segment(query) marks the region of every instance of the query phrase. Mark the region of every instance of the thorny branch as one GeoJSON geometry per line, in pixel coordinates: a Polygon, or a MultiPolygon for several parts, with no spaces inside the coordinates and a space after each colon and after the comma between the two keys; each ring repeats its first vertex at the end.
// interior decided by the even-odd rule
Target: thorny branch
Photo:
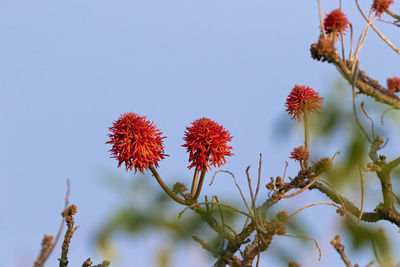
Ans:
{"type": "MultiPolygon", "coordinates": [[[[353,78],[352,67],[355,63],[348,60],[344,60],[340,58],[336,49],[333,48],[332,45],[327,45],[321,37],[318,42],[311,45],[310,49],[312,58],[318,60],[322,61],[326,61],[329,63],[334,64],[346,81],[348,81],[351,85],[353,82],[353,78]]],[[[373,98],[378,102],[384,103],[391,106],[395,109],[400,109],[400,100],[397,96],[388,94],[386,88],[379,84],[379,82],[373,79],[366,75],[365,71],[360,70],[357,75],[355,85],[359,92],[359,93],[367,95],[373,98]]]]}

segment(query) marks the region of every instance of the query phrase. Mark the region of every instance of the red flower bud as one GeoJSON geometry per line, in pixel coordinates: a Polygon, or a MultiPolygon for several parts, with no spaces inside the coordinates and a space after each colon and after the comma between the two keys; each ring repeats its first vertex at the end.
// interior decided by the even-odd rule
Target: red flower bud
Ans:
{"type": "Polygon", "coordinates": [[[122,163],[125,163],[126,171],[135,169],[135,173],[138,171],[142,173],[149,168],[149,165],[152,164],[157,167],[159,161],[168,155],[164,154],[164,147],[162,141],[165,137],[161,137],[162,132],[151,122],[143,116],[130,112],[121,115],[119,119],[112,124],[114,125],[108,129],[112,132],[107,136],[111,139],[105,144],[112,144],[112,148],[109,150],[112,155],[111,157],[118,160],[118,167],[120,167],[122,163]]]}
{"type": "Polygon", "coordinates": [[[191,126],[186,128],[184,139],[185,143],[182,147],[186,147],[187,152],[189,152],[189,161],[191,163],[188,168],[196,167],[202,171],[206,171],[212,165],[218,167],[226,163],[225,156],[230,156],[234,155],[230,151],[233,147],[228,146],[226,142],[231,141],[232,137],[228,131],[222,126],[208,118],[202,118],[194,121],[191,126]]]}
{"type": "Polygon", "coordinates": [[[320,112],[323,98],[318,96],[320,95],[317,92],[311,88],[306,86],[295,85],[288,97],[285,106],[287,107],[286,111],[287,111],[293,120],[295,117],[299,121],[306,109],[309,113],[315,112],[320,112]]]}

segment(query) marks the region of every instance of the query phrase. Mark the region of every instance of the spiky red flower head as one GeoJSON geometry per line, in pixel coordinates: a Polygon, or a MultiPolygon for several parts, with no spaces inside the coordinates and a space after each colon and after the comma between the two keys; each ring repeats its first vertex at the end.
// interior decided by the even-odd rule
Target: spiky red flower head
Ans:
{"type": "Polygon", "coordinates": [[[306,86],[295,85],[288,97],[285,105],[287,109],[286,110],[293,120],[295,118],[298,120],[300,120],[304,113],[304,111],[313,112],[320,112],[323,98],[318,96],[320,95],[317,92],[311,88],[306,86]]]}
{"type": "Polygon", "coordinates": [[[349,22],[346,16],[341,10],[340,8],[332,11],[328,14],[326,16],[324,20],[324,24],[325,30],[328,33],[335,31],[336,31],[338,36],[340,36],[340,33],[344,33],[347,29],[349,24],[349,22]]]}
{"type": "Polygon", "coordinates": [[[186,147],[187,152],[189,152],[189,162],[192,162],[187,168],[197,167],[200,171],[205,171],[213,165],[218,167],[226,163],[225,156],[230,156],[234,155],[229,151],[233,148],[227,145],[227,142],[232,140],[232,137],[229,132],[224,127],[208,118],[203,117],[191,123],[193,124],[186,128],[184,139],[185,143],[182,147],[186,147]]]}
{"type": "Polygon", "coordinates": [[[394,92],[400,92],[400,78],[398,77],[387,78],[387,85],[389,94],[393,95],[394,92]]]}
{"type": "Polygon", "coordinates": [[[372,3],[372,8],[375,12],[375,16],[377,16],[380,18],[384,12],[388,9],[390,5],[394,3],[393,0],[374,0],[373,5],[372,3]]]}
{"type": "Polygon", "coordinates": [[[158,167],[158,162],[166,156],[169,156],[164,153],[164,147],[162,141],[165,137],[161,137],[162,132],[151,122],[143,116],[130,112],[122,114],[118,120],[114,122],[112,127],[108,129],[112,132],[107,136],[111,139],[105,143],[108,144],[112,144],[112,148],[109,150],[112,155],[111,157],[118,160],[118,167],[120,167],[122,163],[125,163],[126,171],[135,169],[135,173],[138,171],[143,173],[143,171],[148,169],[150,164],[158,167]]]}
{"type": "Polygon", "coordinates": [[[309,153],[304,146],[301,146],[294,148],[292,152],[291,151],[289,159],[290,158],[299,161],[303,160],[308,161],[309,157],[309,153]]]}

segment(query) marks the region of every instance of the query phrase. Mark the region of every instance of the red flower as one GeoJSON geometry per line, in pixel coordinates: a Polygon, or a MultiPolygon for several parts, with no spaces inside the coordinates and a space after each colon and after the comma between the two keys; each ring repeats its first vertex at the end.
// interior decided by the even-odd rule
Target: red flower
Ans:
{"type": "Polygon", "coordinates": [[[374,0],[374,1],[372,5],[372,9],[375,10],[375,16],[378,16],[380,18],[384,12],[388,9],[390,5],[394,3],[393,0],[374,0]]]}
{"type": "Polygon", "coordinates": [[[105,144],[112,144],[112,148],[109,150],[113,156],[110,157],[118,159],[118,167],[120,167],[122,163],[125,163],[126,171],[131,170],[135,167],[135,173],[138,171],[142,172],[148,169],[150,164],[152,164],[158,168],[158,162],[166,156],[169,156],[164,153],[164,147],[161,140],[166,137],[161,137],[162,132],[151,122],[143,116],[130,112],[121,115],[119,119],[112,124],[114,125],[108,129],[112,132],[107,136],[111,139],[105,144]]]}
{"type": "Polygon", "coordinates": [[[387,85],[389,94],[393,95],[394,92],[400,92],[400,78],[397,77],[387,78],[387,85]]]}
{"type": "Polygon", "coordinates": [[[304,146],[301,146],[294,148],[292,152],[290,154],[291,156],[289,158],[299,161],[303,160],[308,161],[309,157],[309,153],[304,146]]]}
{"type": "Polygon", "coordinates": [[[344,33],[347,29],[349,24],[349,22],[346,16],[341,10],[342,9],[336,9],[334,10],[328,14],[326,16],[324,20],[324,26],[327,33],[329,33],[335,31],[337,32],[337,36],[340,37],[340,33],[344,33]]]}
{"type": "Polygon", "coordinates": [[[288,112],[292,119],[296,118],[299,121],[305,110],[309,112],[320,112],[323,98],[318,96],[320,95],[317,92],[311,88],[306,86],[295,85],[288,97],[285,106],[287,107],[286,111],[288,112]]]}
{"type": "Polygon", "coordinates": [[[202,171],[206,171],[212,165],[218,167],[226,163],[225,156],[230,156],[234,155],[229,151],[233,148],[229,146],[228,147],[227,142],[232,140],[232,137],[229,132],[222,126],[208,118],[202,118],[194,121],[191,126],[186,128],[184,139],[186,143],[183,145],[189,153],[189,161],[191,163],[188,168],[196,167],[202,171]]]}

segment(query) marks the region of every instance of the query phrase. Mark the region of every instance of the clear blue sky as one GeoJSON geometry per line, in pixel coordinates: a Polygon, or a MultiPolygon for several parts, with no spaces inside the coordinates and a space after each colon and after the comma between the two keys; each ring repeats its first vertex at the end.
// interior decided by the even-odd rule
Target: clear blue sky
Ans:
{"type": "MultiPolygon", "coordinates": [[[[0,267],[29,266],[39,252],[42,235],[56,233],[63,204],[66,178],[70,178],[72,186],[71,202],[78,205],[77,223],[80,227],[71,244],[71,266],[79,266],[88,255],[97,262],[102,259],[93,248],[93,234],[117,200],[115,195],[99,182],[103,170],[115,170],[116,162],[110,158],[105,144],[108,126],[123,112],[130,111],[149,116],[165,134],[166,152],[171,156],[160,164],[160,171],[166,178],[178,174],[191,176],[187,169],[187,155],[181,146],[184,127],[196,118],[207,116],[219,122],[232,132],[235,157],[230,158],[226,167],[239,175],[247,165],[256,166],[259,152],[264,153],[266,176],[279,175],[290,150],[302,140],[301,134],[293,128],[284,142],[277,144],[274,130],[277,120],[284,115],[284,101],[293,84],[306,84],[320,91],[323,97],[338,75],[332,66],[314,61],[309,56],[309,45],[317,39],[319,31],[316,1],[170,0],[85,0],[54,1],[34,0],[0,0],[0,178],[2,182],[0,189],[0,267]]],[[[370,74],[384,82],[387,76],[399,75],[397,56],[370,32],[367,45],[361,54],[362,66],[370,66],[370,74]],[[378,50],[382,51],[379,58],[368,56],[378,50]]],[[[344,9],[354,23],[358,38],[361,19],[351,3],[344,2],[344,9]]],[[[140,244],[124,240],[123,244],[135,255],[136,251],[144,251],[140,244]]],[[[332,1],[322,1],[325,13],[338,6],[332,1]]],[[[222,193],[236,189],[219,182],[216,186],[222,193]]],[[[329,253],[318,266],[326,266],[328,260],[337,260],[336,255],[329,253]]],[[[136,266],[148,266],[152,263],[150,254],[136,266]]],[[[399,32],[390,28],[394,43],[399,44],[399,32]]],[[[59,254],[57,249],[47,265],[55,265],[59,254]]],[[[116,171],[125,176],[122,168],[116,171]]],[[[129,266],[121,261],[119,266],[129,266]]]]}

